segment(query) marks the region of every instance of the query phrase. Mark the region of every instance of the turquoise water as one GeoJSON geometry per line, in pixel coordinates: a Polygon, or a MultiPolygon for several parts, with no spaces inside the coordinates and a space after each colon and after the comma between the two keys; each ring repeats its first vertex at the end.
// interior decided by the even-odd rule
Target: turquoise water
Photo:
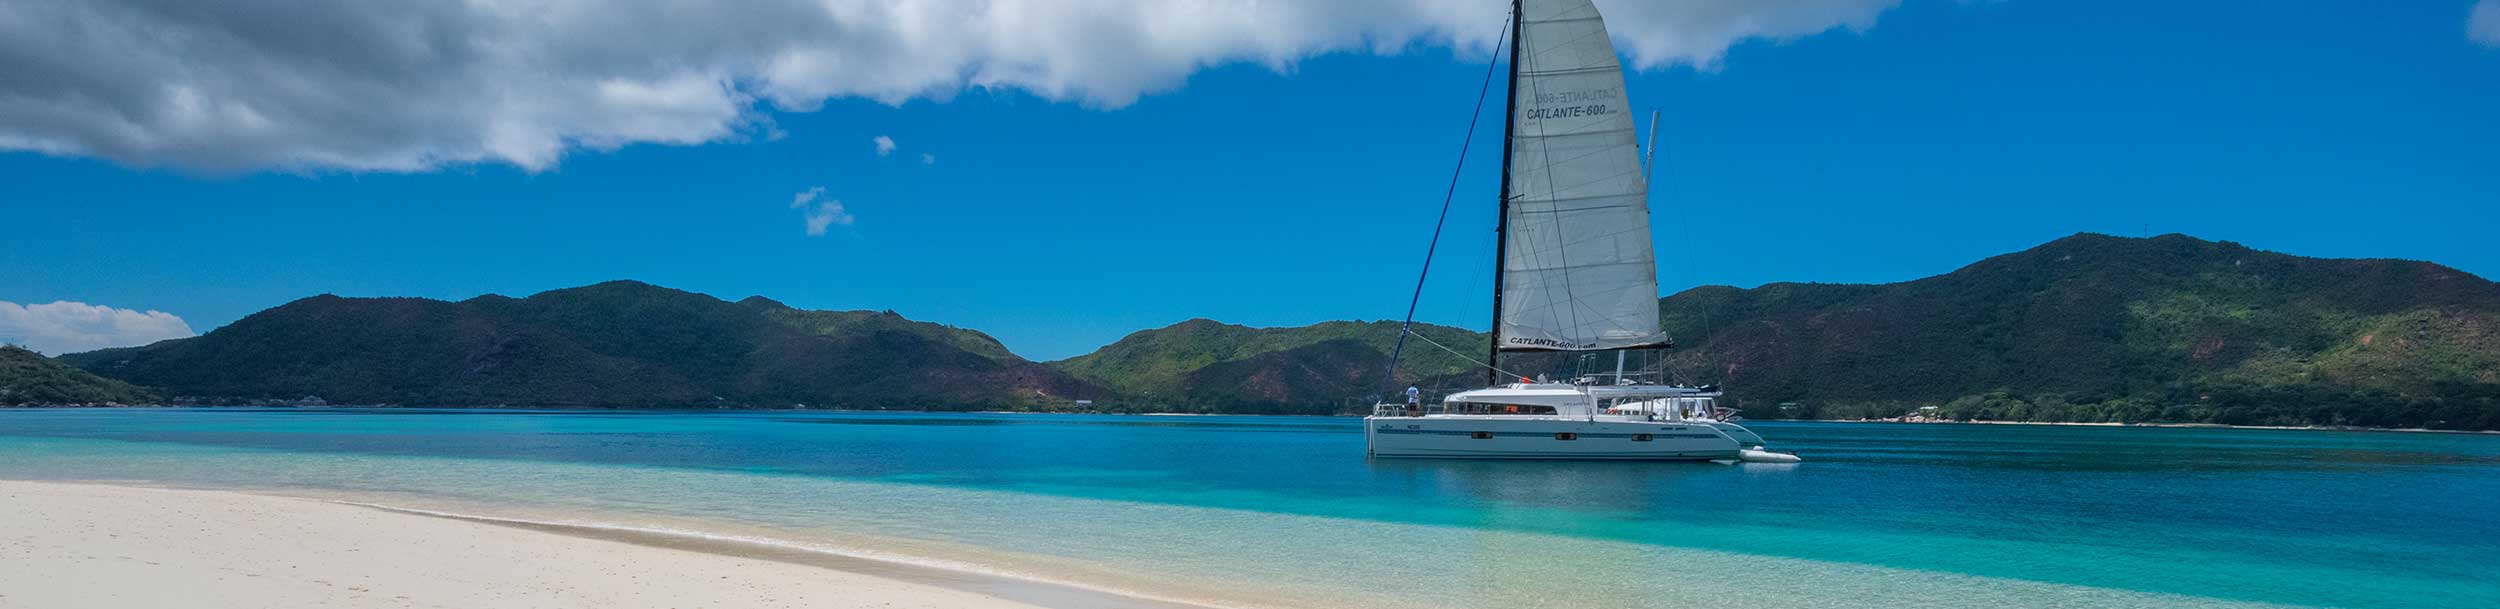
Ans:
{"type": "Polygon", "coordinates": [[[702,533],[1067,582],[1164,598],[1244,606],[1363,607],[2500,607],[2500,436],[2267,430],[1760,422],[1750,425],[1806,464],[1552,463],[1364,460],[1357,419],[873,413],[181,409],[0,411],[0,478],[109,481],[266,491],[485,516],[702,533]]]}

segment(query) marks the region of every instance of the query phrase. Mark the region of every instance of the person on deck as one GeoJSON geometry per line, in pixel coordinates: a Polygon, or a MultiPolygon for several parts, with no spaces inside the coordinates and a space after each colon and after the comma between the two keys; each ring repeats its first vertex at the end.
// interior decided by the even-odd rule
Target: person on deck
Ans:
{"type": "Polygon", "coordinates": [[[1410,416],[1418,415],[1420,411],[1420,390],[1415,386],[1409,386],[1405,392],[1407,402],[1407,406],[1410,416]]]}

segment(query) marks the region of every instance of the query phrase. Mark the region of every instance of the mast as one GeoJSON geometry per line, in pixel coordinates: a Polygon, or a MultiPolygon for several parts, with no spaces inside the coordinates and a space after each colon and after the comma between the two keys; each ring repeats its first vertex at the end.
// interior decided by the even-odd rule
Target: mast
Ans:
{"type": "Polygon", "coordinates": [[[1501,305],[1507,253],[1507,226],[1514,130],[1511,123],[1516,117],[1516,96],[1521,57],[1520,49],[1524,48],[1522,0],[1512,0],[1510,61],[1511,65],[1507,82],[1500,187],[1497,197],[1497,241],[1494,256],[1494,276],[1487,362],[1487,386],[1497,386],[1500,373],[1498,369],[1503,314],[1501,305]]]}
{"type": "Polygon", "coordinates": [[[1642,169],[1642,175],[1646,177],[1650,176],[1651,163],[1654,159],[1659,113],[1659,109],[1653,107],[1651,117],[1651,128],[1648,134],[1648,144],[1643,148],[1642,169]]]}

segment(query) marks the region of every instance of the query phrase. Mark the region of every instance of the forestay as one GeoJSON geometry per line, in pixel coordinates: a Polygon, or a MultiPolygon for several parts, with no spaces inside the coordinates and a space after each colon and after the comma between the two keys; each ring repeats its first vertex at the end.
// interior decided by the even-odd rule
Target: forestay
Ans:
{"type": "Polygon", "coordinates": [[[1647,182],[1638,158],[1632,111],[1628,106],[1621,67],[1598,12],[1588,0],[1524,0],[1517,39],[1506,198],[1504,253],[1498,345],[1502,350],[1590,350],[1648,346],[1669,342],[1659,327],[1655,262],[1646,200],[1647,182]]]}

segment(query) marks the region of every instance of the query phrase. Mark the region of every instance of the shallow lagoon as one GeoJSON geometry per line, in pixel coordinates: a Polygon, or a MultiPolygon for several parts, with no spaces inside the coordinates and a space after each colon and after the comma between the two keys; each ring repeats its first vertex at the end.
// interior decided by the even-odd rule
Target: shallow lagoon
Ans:
{"type": "Polygon", "coordinates": [[[0,478],[94,480],[267,491],[466,514],[759,539],[828,551],[1068,582],[1156,597],[1236,605],[1422,607],[2301,606],[2305,607],[2500,607],[2500,452],[2500,436],[2279,430],[1753,422],[1775,447],[1807,456],[1805,465],[1364,460],[1357,419],[890,413],[278,409],[0,411],[0,478]]]}

